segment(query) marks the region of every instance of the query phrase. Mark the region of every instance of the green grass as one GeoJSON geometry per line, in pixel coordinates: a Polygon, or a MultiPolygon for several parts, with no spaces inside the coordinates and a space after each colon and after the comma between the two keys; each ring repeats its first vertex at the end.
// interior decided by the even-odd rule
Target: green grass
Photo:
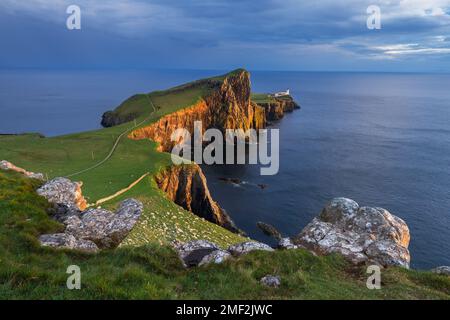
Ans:
{"type": "Polygon", "coordinates": [[[265,93],[252,93],[251,96],[251,100],[256,103],[259,104],[268,103],[276,101],[275,99],[269,96],[269,94],[265,93]]]}
{"type": "Polygon", "coordinates": [[[426,272],[411,271],[398,268],[390,268],[382,272],[382,290],[368,290],[365,285],[366,277],[364,270],[352,267],[337,255],[317,257],[303,250],[278,251],[273,253],[256,252],[226,263],[187,270],[183,268],[175,252],[168,246],[151,243],[140,246],[123,246],[115,250],[109,250],[96,254],[91,254],[40,247],[36,239],[40,234],[60,231],[63,227],[49,218],[46,212],[48,203],[34,192],[39,183],[14,173],[0,172],[0,299],[450,299],[450,278],[426,272]],[[67,290],[66,285],[67,276],[66,271],[69,265],[78,265],[81,270],[81,290],[67,290]],[[281,276],[281,288],[269,289],[259,284],[259,279],[265,275],[274,273],[281,276]]]}

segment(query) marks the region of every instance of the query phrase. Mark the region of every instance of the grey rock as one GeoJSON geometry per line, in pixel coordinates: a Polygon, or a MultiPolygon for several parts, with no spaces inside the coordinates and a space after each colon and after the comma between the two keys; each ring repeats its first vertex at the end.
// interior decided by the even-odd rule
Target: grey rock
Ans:
{"type": "Polygon", "coordinates": [[[143,204],[134,199],[128,199],[120,203],[118,210],[115,214],[105,209],[89,209],[83,212],[79,216],[75,214],[68,216],[63,223],[66,224],[66,233],[72,235],[78,239],[89,240],[94,242],[101,248],[111,248],[119,245],[132,229],[142,213],[143,209],[143,204]]]}
{"type": "Polygon", "coordinates": [[[273,251],[275,250],[266,244],[258,242],[250,241],[249,242],[245,242],[232,245],[228,248],[228,250],[232,255],[237,256],[238,256],[249,253],[249,252],[257,250],[268,251],[273,251]]]}
{"type": "Polygon", "coordinates": [[[72,208],[76,209],[83,210],[87,207],[87,203],[82,194],[81,190],[82,182],[73,182],[66,178],[59,177],[52,180],[46,183],[37,190],[38,194],[46,198],[50,203],[67,206],[68,208],[72,208]]]}
{"type": "Polygon", "coordinates": [[[175,248],[177,251],[181,260],[184,262],[186,258],[194,252],[198,251],[197,253],[203,252],[204,253],[199,259],[197,265],[201,261],[203,257],[213,252],[214,251],[219,250],[219,247],[215,244],[206,240],[195,240],[184,243],[175,244],[175,248]]]}
{"type": "Polygon", "coordinates": [[[260,281],[263,285],[274,288],[278,288],[281,284],[281,280],[279,276],[273,275],[265,275],[260,281]]]}
{"type": "Polygon", "coordinates": [[[287,238],[282,238],[278,243],[278,244],[277,248],[280,249],[290,250],[291,249],[295,249],[299,248],[299,246],[294,244],[292,240],[293,239],[287,238]]]}
{"type": "Polygon", "coordinates": [[[39,236],[39,240],[42,246],[46,246],[56,248],[61,248],[72,249],[89,252],[97,252],[99,248],[97,246],[94,242],[87,240],[78,240],[72,235],[64,233],[60,233],[56,234],[47,234],[39,236]]]}
{"type": "Polygon", "coordinates": [[[356,265],[367,262],[375,263],[384,266],[394,265],[409,268],[410,256],[408,249],[410,238],[409,229],[404,221],[381,208],[361,207],[353,200],[344,198],[335,198],[322,211],[320,215],[312,220],[293,241],[295,245],[301,245],[318,254],[340,253],[348,260],[356,265]]]}
{"type": "Polygon", "coordinates": [[[0,161],[0,169],[5,170],[9,170],[17,172],[22,174],[26,176],[27,177],[40,180],[45,180],[44,176],[42,173],[38,173],[30,172],[22,168],[16,166],[10,162],[6,161],[7,160],[4,160],[0,161]]]}
{"type": "Polygon", "coordinates": [[[282,237],[281,234],[276,228],[269,224],[262,222],[257,222],[257,225],[259,229],[263,231],[263,233],[276,239],[277,240],[281,240],[282,237]]]}
{"type": "Polygon", "coordinates": [[[198,266],[206,265],[212,263],[218,264],[222,263],[231,257],[230,253],[224,250],[216,250],[203,257],[198,266]]]}
{"type": "Polygon", "coordinates": [[[441,275],[443,275],[450,276],[450,266],[440,266],[431,270],[431,272],[441,275]]]}

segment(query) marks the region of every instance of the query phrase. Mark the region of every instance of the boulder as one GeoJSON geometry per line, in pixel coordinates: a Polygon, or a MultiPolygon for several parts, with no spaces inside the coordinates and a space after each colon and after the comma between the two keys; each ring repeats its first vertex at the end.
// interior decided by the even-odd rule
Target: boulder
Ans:
{"type": "Polygon", "coordinates": [[[410,257],[408,249],[410,238],[409,229],[404,221],[381,208],[361,207],[353,200],[344,198],[335,198],[323,209],[319,216],[313,219],[293,240],[293,244],[303,246],[318,254],[340,253],[353,264],[372,263],[384,266],[398,266],[409,267],[410,257]]]}
{"type": "Polygon", "coordinates": [[[272,237],[277,240],[279,241],[282,237],[280,232],[273,226],[269,224],[262,222],[257,222],[257,227],[266,235],[272,237]]]}
{"type": "Polygon", "coordinates": [[[26,176],[27,177],[36,179],[44,181],[45,179],[43,174],[42,173],[38,173],[30,172],[22,168],[16,166],[10,162],[6,161],[7,160],[4,160],[0,161],[0,169],[5,170],[9,170],[20,173],[26,176]]]}
{"type": "Polygon", "coordinates": [[[238,256],[249,253],[249,252],[257,250],[269,251],[273,251],[275,250],[266,244],[258,242],[250,241],[249,242],[245,242],[232,245],[228,248],[228,251],[234,256],[238,256]]]}
{"type": "Polygon", "coordinates": [[[216,250],[203,257],[198,266],[206,265],[212,263],[218,264],[223,263],[223,262],[231,257],[230,253],[224,250],[216,250]]]}
{"type": "Polygon", "coordinates": [[[279,276],[273,275],[265,275],[260,281],[260,283],[268,287],[277,288],[281,285],[281,280],[279,276]]]}
{"type": "Polygon", "coordinates": [[[37,190],[38,194],[44,197],[51,203],[58,205],[63,205],[72,208],[82,210],[86,209],[87,205],[87,201],[85,199],[82,195],[81,187],[83,183],[79,182],[73,182],[66,178],[59,177],[52,180],[46,183],[37,190]]]}
{"type": "Polygon", "coordinates": [[[443,275],[450,276],[450,266],[440,266],[431,270],[431,272],[441,275],[443,275]]]}
{"type": "Polygon", "coordinates": [[[281,238],[278,244],[277,248],[280,249],[290,250],[291,249],[295,249],[299,248],[299,246],[294,244],[292,240],[293,239],[287,238],[281,238]]]}
{"type": "Polygon", "coordinates": [[[83,212],[79,215],[74,214],[67,217],[63,223],[66,225],[66,233],[72,235],[78,239],[89,240],[95,243],[101,248],[111,248],[119,245],[132,229],[142,213],[143,209],[143,204],[134,199],[127,199],[120,203],[118,210],[114,213],[104,209],[89,209],[83,212]]]}
{"type": "Polygon", "coordinates": [[[215,244],[206,240],[195,240],[185,243],[179,244],[175,246],[180,258],[185,266],[188,267],[198,266],[202,262],[205,257],[206,259],[203,264],[205,264],[207,260],[212,259],[211,257],[207,258],[210,254],[221,249],[215,244]]]}
{"type": "Polygon", "coordinates": [[[72,235],[64,233],[59,233],[57,234],[47,234],[39,236],[39,240],[42,246],[46,246],[56,248],[76,249],[77,250],[89,252],[97,252],[99,248],[97,246],[94,242],[87,240],[81,240],[77,239],[72,235]]]}

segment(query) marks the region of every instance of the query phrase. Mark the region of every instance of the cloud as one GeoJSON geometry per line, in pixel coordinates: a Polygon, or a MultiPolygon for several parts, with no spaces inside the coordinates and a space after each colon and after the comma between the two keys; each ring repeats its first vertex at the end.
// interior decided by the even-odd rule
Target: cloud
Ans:
{"type": "MultiPolygon", "coordinates": [[[[241,56],[240,51],[252,56],[255,61],[261,60],[261,65],[279,65],[281,59],[287,64],[300,61],[304,57],[330,58],[371,60],[378,59],[400,60],[417,56],[447,56],[450,30],[450,0],[319,0],[302,1],[296,0],[194,0],[187,1],[168,0],[0,0],[0,18],[5,15],[12,16],[17,23],[26,23],[27,18],[63,28],[67,17],[65,10],[71,4],[78,4],[82,10],[82,34],[97,34],[99,46],[112,47],[111,41],[124,41],[132,44],[133,49],[141,48],[139,55],[146,53],[151,60],[166,56],[174,61],[182,61],[181,56],[196,56],[207,50],[209,56],[202,59],[208,61],[217,55],[217,64],[234,62],[232,55],[241,56]],[[370,30],[366,29],[367,7],[373,4],[381,7],[382,30],[370,30]],[[98,34],[108,34],[108,37],[98,37],[98,34]],[[222,54],[225,50],[229,53],[225,58],[222,54]]],[[[9,36],[6,30],[0,30],[0,36],[7,41],[9,36]]],[[[22,38],[27,38],[27,34],[22,34],[22,38]]]]}

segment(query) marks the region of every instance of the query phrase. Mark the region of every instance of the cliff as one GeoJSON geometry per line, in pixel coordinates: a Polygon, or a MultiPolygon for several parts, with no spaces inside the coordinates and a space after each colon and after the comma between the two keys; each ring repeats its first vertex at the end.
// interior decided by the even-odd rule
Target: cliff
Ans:
{"type": "Polygon", "coordinates": [[[170,138],[171,134],[178,128],[186,128],[193,134],[195,121],[202,121],[203,130],[210,128],[217,128],[223,132],[227,129],[240,129],[247,130],[251,128],[257,129],[264,128],[266,124],[264,108],[251,101],[251,97],[250,74],[246,71],[240,69],[226,75],[222,81],[218,82],[210,92],[199,99],[195,104],[164,116],[154,123],[148,126],[135,130],[129,134],[129,138],[137,140],[144,139],[150,139],[159,143],[159,151],[169,152],[175,144],[170,138]]]}
{"type": "Polygon", "coordinates": [[[158,187],[167,194],[168,198],[180,206],[209,221],[217,224],[234,232],[239,232],[230,218],[226,213],[212,198],[204,175],[200,168],[196,163],[189,165],[172,166],[162,172],[155,177],[158,187]]]}
{"type": "Polygon", "coordinates": [[[280,98],[272,98],[268,101],[258,102],[258,105],[263,108],[265,112],[265,116],[268,121],[273,121],[278,120],[282,118],[286,112],[291,112],[301,107],[295,102],[291,96],[287,96],[280,98]]]}

